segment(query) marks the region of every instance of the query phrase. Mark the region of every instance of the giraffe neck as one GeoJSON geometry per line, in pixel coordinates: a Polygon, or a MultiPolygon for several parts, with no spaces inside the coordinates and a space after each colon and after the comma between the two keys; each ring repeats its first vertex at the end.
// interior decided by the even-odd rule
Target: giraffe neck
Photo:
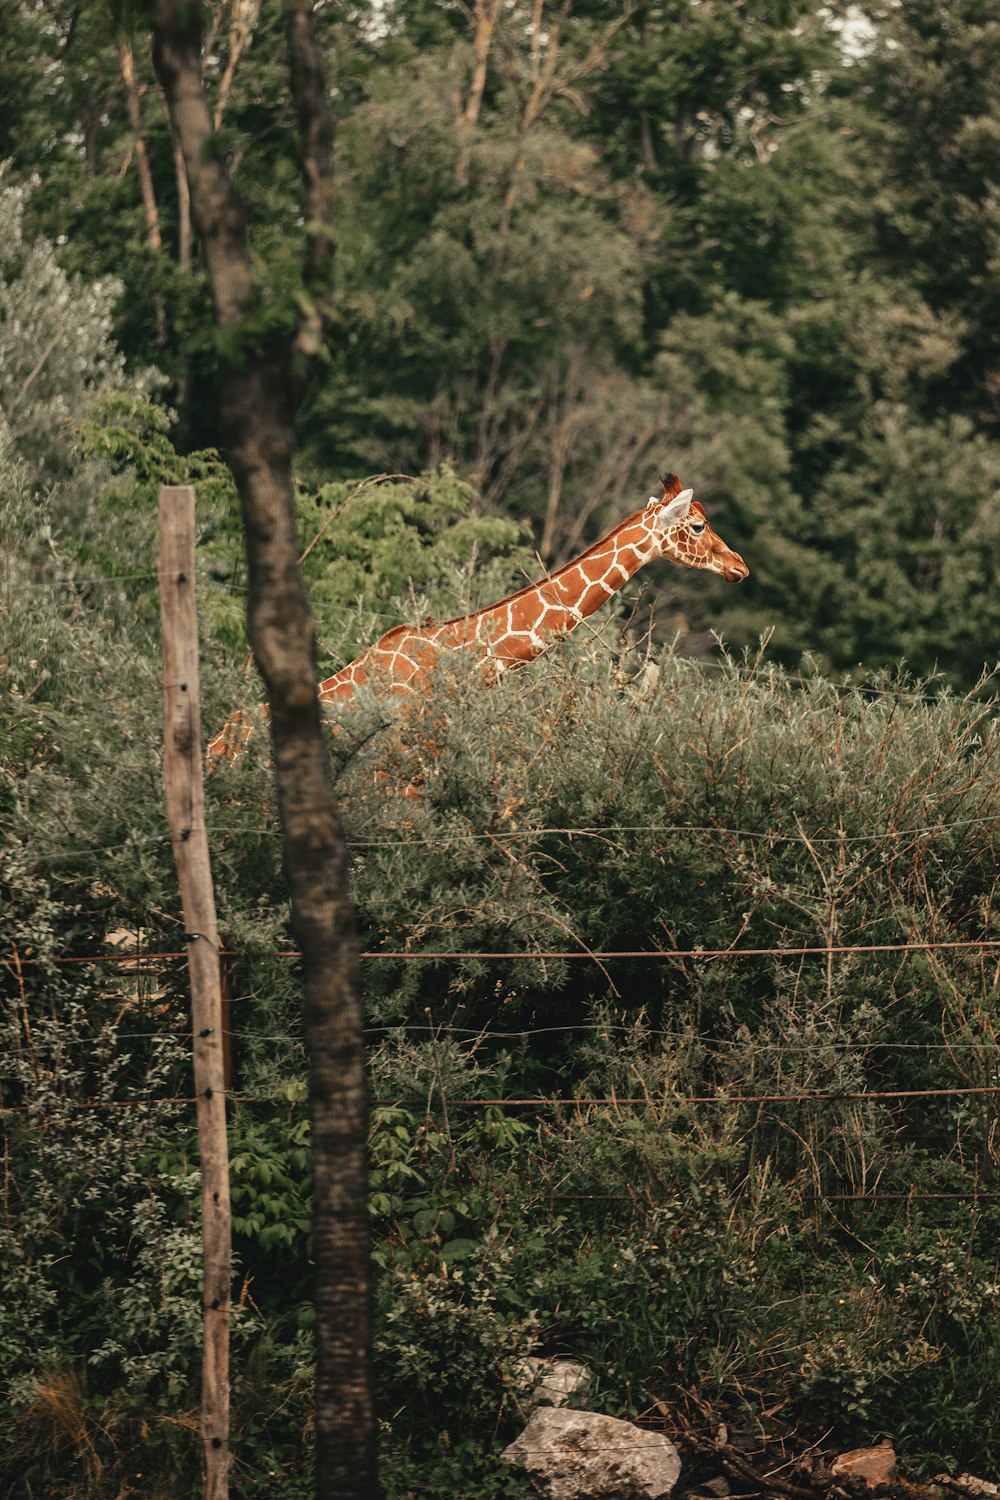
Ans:
{"type": "Polygon", "coordinates": [[[540,655],[554,640],[564,637],[605,604],[646,563],[660,552],[641,511],[637,511],[574,559],[541,580],[464,619],[445,622],[437,628],[441,644],[483,643],[500,668],[522,665],[540,655]]]}
{"type": "Polygon", "coordinates": [[[402,625],[386,633],[374,646],[319,685],[320,701],[349,698],[376,673],[382,675],[396,691],[411,692],[431,668],[440,649],[469,650],[480,654],[485,674],[491,680],[535,659],[552,643],[568,634],[610,599],[645,563],[661,554],[661,546],[652,533],[642,511],[636,511],[578,557],[539,581],[478,612],[423,626],[402,625]]]}

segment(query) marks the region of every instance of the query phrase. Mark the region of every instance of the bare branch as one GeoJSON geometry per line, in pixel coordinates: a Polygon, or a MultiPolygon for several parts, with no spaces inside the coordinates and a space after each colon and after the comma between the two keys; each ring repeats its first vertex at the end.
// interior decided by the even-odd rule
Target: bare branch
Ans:
{"type": "Polygon", "coordinates": [[[161,248],[162,242],[156,198],[144,140],[139,92],[136,77],[132,47],[126,38],[120,38],[118,45],[119,66],[125,90],[128,114],[133,134],[136,165],[139,178],[147,229],[147,237],[151,248],[157,251],[161,248]]]}
{"type": "Polygon", "coordinates": [[[233,16],[229,37],[229,56],[220,83],[213,119],[215,131],[220,130],[237,68],[244,52],[249,43],[260,12],[260,0],[233,0],[233,16]]]}
{"type": "Polygon", "coordinates": [[[459,117],[460,149],[455,171],[456,179],[461,187],[467,184],[473,134],[480,115],[488,70],[489,57],[502,0],[475,0],[474,16],[465,12],[473,27],[473,51],[474,57],[473,74],[464,108],[460,108],[459,117]]]}
{"type": "MultiPolygon", "coordinates": [[[[306,239],[303,273],[306,290],[313,297],[321,297],[327,288],[333,261],[332,154],[333,124],[327,96],[310,0],[283,0],[292,92],[298,121],[306,239]]],[[[299,345],[309,354],[317,352],[323,329],[323,310],[318,304],[307,317],[299,345]]]]}

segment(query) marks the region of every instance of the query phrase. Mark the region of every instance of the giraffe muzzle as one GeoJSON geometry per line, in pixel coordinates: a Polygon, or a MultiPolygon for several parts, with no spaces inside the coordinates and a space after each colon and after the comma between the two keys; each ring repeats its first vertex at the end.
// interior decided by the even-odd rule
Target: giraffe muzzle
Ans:
{"type": "Polygon", "coordinates": [[[738,555],[732,554],[727,563],[722,569],[722,576],[727,583],[736,583],[741,581],[749,575],[749,568],[738,555]]]}

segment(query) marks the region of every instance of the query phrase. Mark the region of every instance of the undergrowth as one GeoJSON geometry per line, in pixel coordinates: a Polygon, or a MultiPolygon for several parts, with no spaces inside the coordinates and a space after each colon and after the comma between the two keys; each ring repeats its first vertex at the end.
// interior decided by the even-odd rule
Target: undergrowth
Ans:
{"type": "MultiPolygon", "coordinates": [[[[502,1495],[513,1482],[497,1456],[527,1410],[526,1354],[571,1354],[589,1367],[586,1405],[629,1417],[690,1393],[760,1433],[779,1424],[848,1445],[890,1433],[909,1468],[996,1465],[998,1213],[994,1094],[997,1056],[996,953],[948,944],[1000,939],[995,909],[1000,823],[1000,743],[991,706],[897,677],[846,685],[720,655],[711,669],[637,644],[615,617],[489,692],[456,660],[402,716],[372,695],[338,713],[329,756],[347,821],[361,927],[373,1089],[372,1202],[377,1272],[379,1405],[388,1494],[502,1495]]],[[[0,767],[4,1182],[0,1351],[6,1395],[0,1493],[84,1500],[192,1492],[198,1470],[197,1147],[187,1096],[185,973],[171,960],[150,967],[58,961],[108,951],[174,952],[179,931],[173,869],[161,809],[155,617],[142,585],[78,583],[55,534],[42,575],[25,552],[5,557],[3,629],[7,715],[0,767]]],[[[265,734],[255,735],[244,758],[209,778],[209,815],[219,915],[231,958],[235,1067],[231,1141],[236,1242],[232,1491],[235,1497],[309,1493],[311,1330],[308,1143],[298,990],[289,937],[265,734]]],[[[241,687],[227,654],[205,643],[209,721],[221,722],[241,687]]],[[[9,515],[31,512],[11,475],[9,515]]]]}

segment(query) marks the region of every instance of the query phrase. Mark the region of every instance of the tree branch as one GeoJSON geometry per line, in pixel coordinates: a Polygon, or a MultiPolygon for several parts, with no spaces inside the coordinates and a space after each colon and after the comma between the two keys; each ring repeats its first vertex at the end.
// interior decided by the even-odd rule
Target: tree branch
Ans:
{"type": "Polygon", "coordinates": [[[230,28],[229,55],[219,86],[213,120],[216,133],[220,130],[236,71],[244,51],[249,43],[260,12],[260,0],[236,0],[233,9],[233,20],[230,28]]]}
{"type": "Polygon", "coordinates": [[[218,155],[201,69],[202,34],[196,6],[177,7],[176,0],[161,0],[153,44],[154,66],[162,86],[187,177],[194,223],[202,242],[202,248],[218,322],[226,327],[241,322],[252,298],[252,282],[246,244],[246,214],[218,155]]]}
{"type": "Polygon", "coordinates": [[[303,279],[310,305],[296,342],[299,351],[311,357],[319,352],[323,335],[325,295],[328,289],[333,260],[332,155],[333,125],[325,86],[310,0],[283,0],[292,94],[298,119],[300,165],[303,187],[303,204],[306,222],[303,279]]]}

